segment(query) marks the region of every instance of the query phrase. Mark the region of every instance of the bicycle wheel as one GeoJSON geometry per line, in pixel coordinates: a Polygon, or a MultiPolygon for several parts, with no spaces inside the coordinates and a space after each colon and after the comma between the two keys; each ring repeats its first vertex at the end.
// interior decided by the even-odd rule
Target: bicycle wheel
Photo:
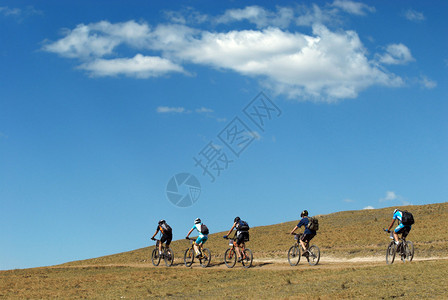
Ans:
{"type": "Polygon", "coordinates": [[[242,262],[241,260],[243,266],[246,268],[250,268],[252,266],[253,258],[253,254],[251,250],[247,248],[243,251],[243,257],[242,262]]]}
{"type": "Polygon", "coordinates": [[[414,254],[414,246],[412,242],[411,241],[407,241],[406,243],[405,250],[405,259],[410,262],[413,260],[414,254]]]}
{"type": "Polygon", "coordinates": [[[295,266],[298,265],[299,261],[300,261],[301,255],[300,247],[296,246],[298,245],[294,245],[292,246],[291,246],[288,252],[288,261],[291,266],[295,266]]]}
{"type": "Polygon", "coordinates": [[[184,262],[186,267],[190,267],[193,263],[194,259],[194,254],[195,256],[194,250],[192,248],[188,248],[185,252],[184,257],[184,262]]]}
{"type": "Polygon", "coordinates": [[[396,251],[395,243],[392,241],[389,245],[387,249],[386,256],[386,263],[388,264],[392,264],[394,262],[396,251]]]}
{"type": "Polygon", "coordinates": [[[157,248],[152,251],[151,259],[154,266],[158,266],[160,262],[161,256],[160,258],[159,251],[157,248]]]}
{"type": "Polygon", "coordinates": [[[211,259],[211,254],[209,250],[210,249],[205,248],[203,249],[202,250],[202,254],[199,259],[200,265],[205,268],[209,266],[211,259]]]}
{"type": "Polygon", "coordinates": [[[309,247],[308,251],[309,255],[308,254],[307,258],[309,265],[313,266],[318,264],[320,259],[320,249],[315,245],[313,245],[309,247]]]}
{"type": "Polygon", "coordinates": [[[224,260],[225,264],[228,268],[231,268],[235,266],[236,262],[237,259],[236,254],[233,248],[228,248],[225,252],[224,256],[224,260]]]}
{"type": "Polygon", "coordinates": [[[166,248],[164,253],[164,257],[165,265],[169,267],[173,264],[174,258],[174,253],[172,249],[168,248],[166,248]]]}

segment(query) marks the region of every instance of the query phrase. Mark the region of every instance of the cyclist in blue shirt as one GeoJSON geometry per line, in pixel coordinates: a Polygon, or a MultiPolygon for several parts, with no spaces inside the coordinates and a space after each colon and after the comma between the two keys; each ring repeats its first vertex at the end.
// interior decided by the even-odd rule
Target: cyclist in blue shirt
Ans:
{"type": "Polygon", "coordinates": [[[200,218],[196,218],[194,224],[195,225],[191,228],[186,237],[186,239],[188,239],[190,234],[196,229],[198,231],[199,235],[195,242],[193,246],[195,251],[197,259],[199,256],[200,258],[201,253],[198,246],[205,243],[208,239],[208,235],[202,233],[201,231],[201,227],[202,223],[200,218]]]}
{"type": "Polygon", "coordinates": [[[402,234],[402,236],[406,237],[409,233],[411,229],[411,225],[404,225],[402,222],[402,218],[403,216],[401,211],[395,208],[393,216],[393,220],[389,227],[387,231],[388,233],[392,232],[390,230],[393,226],[395,222],[395,220],[398,220],[398,225],[394,230],[393,234],[396,246],[397,245],[399,244],[399,239],[398,234],[402,234]]]}
{"type": "Polygon", "coordinates": [[[308,256],[308,252],[306,247],[306,243],[308,243],[316,235],[316,231],[308,228],[308,225],[310,221],[308,217],[308,212],[309,211],[305,210],[301,212],[301,218],[302,218],[299,222],[294,228],[291,232],[291,234],[294,234],[295,230],[303,226],[305,227],[304,233],[301,236],[299,241],[303,249],[304,254],[303,252],[302,256],[308,256]]]}

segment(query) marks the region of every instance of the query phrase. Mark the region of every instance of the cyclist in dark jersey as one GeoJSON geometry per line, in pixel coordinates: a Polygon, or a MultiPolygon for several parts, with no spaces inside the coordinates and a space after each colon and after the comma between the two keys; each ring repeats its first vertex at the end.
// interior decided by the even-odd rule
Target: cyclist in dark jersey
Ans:
{"type": "Polygon", "coordinates": [[[245,242],[249,240],[249,235],[248,226],[243,226],[243,223],[239,217],[234,218],[234,223],[232,227],[229,231],[224,237],[226,239],[231,233],[235,228],[237,230],[236,235],[235,246],[238,257],[238,261],[241,261],[242,257],[240,245],[245,242]]]}
{"type": "Polygon", "coordinates": [[[291,234],[294,234],[295,230],[303,226],[305,227],[304,233],[301,236],[299,241],[303,249],[303,253],[302,256],[307,256],[308,252],[306,248],[306,243],[307,243],[316,235],[316,231],[308,228],[309,220],[308,216],[308,212],[309,211],[305,210],[301,212],[301,218],[302,218],[299,222],[294,228],[291,232],[291,234]]]}
{"type": "Polygon", "coordinates": [[[166,247],[168,248],[172,240],[172,231],[171,227],[167,224],[165,220],[161,219],[158,223],[155,234],[150,238],[155,241],[155,237],[159,231],[160,231],[162,235],[160,240],[159,247],[159,255],[162,255],[162,244],[166,242],[166,247]]]}

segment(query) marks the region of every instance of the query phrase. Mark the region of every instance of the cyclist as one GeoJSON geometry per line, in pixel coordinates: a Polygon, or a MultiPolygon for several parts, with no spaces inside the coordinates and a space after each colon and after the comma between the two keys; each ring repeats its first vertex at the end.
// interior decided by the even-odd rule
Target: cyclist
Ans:
{"type": "Polygon", "coordinates": [[[240,245],[249,240],[249,227],[246,222],[242,221],[238,216],[234,219],[234,223],[233,225],[229,231],[224,237],[226,240],[233,230],[234,229],[236,229],[236,241],[234,242],[236,250],[238,257],[238,261],[239,263],[242,259],[242,252],[240,246],[240,245]]]}
{"type": "Polygon", "coordinates": [[[396,219],[397,221],[398,219],[398,226],[394,229],[393,234],[396,246],[397,245],[399,245],[399,239],[398,234],[402,234],[405,238],[408,235],[411,229],[411,225],[405,225],[402,223],[402,219],[403,215],[401,211],[397,209],[395,209],[393,215],[393,220],[389,227],[387,231],[388,233],[392,232],[390,230],[394,224],[396,219]]]}
{"type": "Polygon", "coordinates": [[[193,246],[196,254],[196,258],[198,258],[201,256],[201,252],[200,251],[199,246],[204,244],[208,239],[208,234],[206,234],[202,233],[201,226],[202,228],[202,223],[200,218],[196,218],[194,222],[194,224],[193,228],[191,228],[186,237],[186,239],[188,239],[190,234],[196,229],[198,231],[199,235],[195,242],[193,246]]]}
{"type": "Polygon", "coordinates": [[[159,247],[159,255],[161,256],[163,255],[162,251],[162,247],[163,243],[166,243],[166,247],[168,248],[172,240],[172,228],[167,224],[165,220],[161,219],[158,223],[155,234],[150,238],[155,241],[155,237],[159,231],[160,231],[162,235],[160,240],[159,247]]]}
{"type": "Polygon", "coordinates": [[[308,228],[308,225],[310,221],[308,217],[308,210],[303,210],[300,215],[301,219],[291,232],[291,234],[294,234],[295,230],[303,226],[305,227],[304,233],[301,236],[299,241],[303,249],[303,254],[301,255],[306,257],[309,255],[308,251],[306,247],[306,243],[309,243],[316,234],[316,231],[308,228]]]}

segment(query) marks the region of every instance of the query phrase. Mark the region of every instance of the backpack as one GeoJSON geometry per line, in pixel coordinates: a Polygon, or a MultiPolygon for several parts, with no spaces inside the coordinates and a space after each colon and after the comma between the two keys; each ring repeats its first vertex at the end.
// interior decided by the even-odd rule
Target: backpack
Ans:
{"type": "Polygon", "coordinates": [[[307,226],[308,229],[315,231],[319,230],[319,226],[318,219],[314,217],[308,217],[309,222],[307,226]]]}
{"type": "Polygon", "coordinates": [[[161,229],[163,230],[161,230],[163,234],[168,234],[168,235],[172,234],[172,229],[168,224],[164,223],[161,225],[161,229]]]}
{"type": "Polygon", "coordinates": [[[405,225],[409,226],[414,224],[414,219],[412,213],[411,213],[407,211],[402,211],[402,224],[405,225]]]}
{"type": "Polygon", "coordinates": [[[237,227],[238,227],[237,230],[240,231],[249,231],[250,227],[249,227],[248,223],[242,220],[240,220],[237,227]]]}
{"type": "Polygon", "coordinates": [[[201,224],[201,232],[203,235],[207,235],[209,234],[209,230],[207,226],[205,224],[201,224]]]}

